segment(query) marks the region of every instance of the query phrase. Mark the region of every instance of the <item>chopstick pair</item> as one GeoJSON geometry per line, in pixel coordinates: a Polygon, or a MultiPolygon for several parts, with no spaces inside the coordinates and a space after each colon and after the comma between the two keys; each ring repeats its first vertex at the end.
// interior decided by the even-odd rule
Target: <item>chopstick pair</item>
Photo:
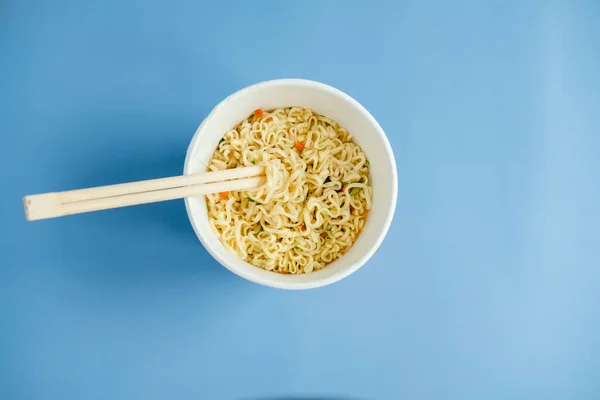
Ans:
{"type": "Polygon", "coordinates": [[[26,217],[29,221],[59,217],[68,215],[136,205],[164,201],[213,193],[252,189],[257,188],[265,182],[265,166],[251,166],[219,171],[150,180],[69,191],[32,195],[24,197],[24,205],[26,217]]]}

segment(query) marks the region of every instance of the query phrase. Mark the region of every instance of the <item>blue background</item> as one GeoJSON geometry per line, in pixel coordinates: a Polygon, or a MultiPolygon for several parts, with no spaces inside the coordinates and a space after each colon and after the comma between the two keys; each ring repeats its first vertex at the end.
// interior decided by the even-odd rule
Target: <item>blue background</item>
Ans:
{"type": "Polygon", "coordinates": [[[600,121],[600,2],[463,2],[333,2],[63,1],[3,0],[0,4],[0,169],[2,173],[0,260],[0,399],[275,399],[284,396],[319,396],[360,399],[600,399],[600,121]],[[180,174],[189,139],[215,103],[248,84],[283,76],[319,80],[348,92],[372,112],[388,134],[398,162],[399,194],[395,219],[383,246],[362,270],[333,286],[305,292],[280,291],[251,284],[221,268],[200,245],[188,223],[182,200],[32,223],[25,222],[21,200],[23,195],[180,174]]]}

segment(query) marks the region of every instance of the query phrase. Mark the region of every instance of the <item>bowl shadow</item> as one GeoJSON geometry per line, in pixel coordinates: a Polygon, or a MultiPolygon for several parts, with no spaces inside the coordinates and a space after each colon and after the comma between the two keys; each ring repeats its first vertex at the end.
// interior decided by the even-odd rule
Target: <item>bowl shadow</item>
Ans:
{"type": "MultiPolygon", "coordinates": [[[[76,277],[92,285],[101,285],[108,282],[112,285],[122,285],[124,289],[152,280],[196,280],[213,284],[218,280],[235,280],[233,276],[215,261],[198,240],[189,221],[183,199],[147,204],[65,217],[60,219],[61,231],[59,240],[61,268],[72,277],[76,277]]],[[[93,158],[76,157],[68,163],[79,167],[65,172],[68,182],[62,182],[70,188],[81,188],[181,175],[187,146],[179,141],[172,142],[132,152],[120,150],[127,156],[115,156],[110,148],[96,150],[93,158]]]]}

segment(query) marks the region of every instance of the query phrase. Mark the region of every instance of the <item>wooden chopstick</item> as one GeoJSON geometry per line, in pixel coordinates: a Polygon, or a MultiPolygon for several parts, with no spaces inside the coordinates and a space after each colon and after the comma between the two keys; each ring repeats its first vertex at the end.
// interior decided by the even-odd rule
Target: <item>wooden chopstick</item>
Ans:
{"type": "Polygon", "coordinates": [[[206,194],[239,190],[247,190],[259,187],[265,180],[265,169],[261,166],[252,166],[212,172],[113,185],[85,189],[25,196],[24,203],[26,218],[30,221],[101,210],[169,200],[206,194]]]}

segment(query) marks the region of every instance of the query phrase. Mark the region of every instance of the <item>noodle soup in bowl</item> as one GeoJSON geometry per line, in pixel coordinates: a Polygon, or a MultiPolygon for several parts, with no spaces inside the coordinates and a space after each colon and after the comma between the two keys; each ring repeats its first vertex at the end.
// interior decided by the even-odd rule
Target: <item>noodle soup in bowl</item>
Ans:
{"type": "MultiPolygon", "coordinates": [[[[309,273],[293,274],[280,273],[258,267],[246,261],[226,248],[210,220],[207,199],[203,197],[186,198],[186,206],[191,223],[199,239],[208,251],[220,264],[241,277],[260,284],[283,289],[308,289],[327,285],[344,278],[363,266],[379,247],[389,229],[395,209],[397,194],[397,183],[396,166],[392,150],[383,130],[366,109],[348,95],[330,86],[312,81],[296,79],[281,79],[256,84],[240,90],[219,103],[197,129],[188,149],[184,169],[185,174],[204,172],[211,163],[216,150],[226,133],[253,114],[255,110],[272,110],[293,107],[308,109],[337,123],[349,133],[354,143],[363,150],[366,157],[372,194],[366,219],[353,245],[338,258],[322,267],[309,273]]],[[[303,145],[297,149],[303,150],[303,145]]]]}

